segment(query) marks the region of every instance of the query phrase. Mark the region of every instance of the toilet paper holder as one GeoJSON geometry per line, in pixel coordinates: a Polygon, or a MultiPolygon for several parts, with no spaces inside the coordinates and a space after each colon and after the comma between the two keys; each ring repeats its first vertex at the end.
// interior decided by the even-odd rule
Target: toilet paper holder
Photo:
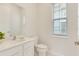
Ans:
{"type": "Polygon", "coordinates": [[[75,45],[79,45],[79,41],[77,41],[76,40],[75,45]]]}

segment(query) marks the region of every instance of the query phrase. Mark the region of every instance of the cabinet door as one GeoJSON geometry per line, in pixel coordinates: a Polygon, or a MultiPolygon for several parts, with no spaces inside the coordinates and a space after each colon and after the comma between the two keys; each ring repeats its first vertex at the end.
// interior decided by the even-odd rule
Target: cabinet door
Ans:
{"type": "Polygon", "coordinates": [[[34,56],[34,47],[29,47],[25,49],[24,50],[24,56],[34,56]]]}
{"type": "Polygon", "coordinates": [[[27,42],[29,43],[25,43],[24,46],[24,56],[34,56],[34,42],[27,42]]]}
{"type": "Polygon", "coordinates": [[[18,46],[16,50],[18,50],[13,54],[10,56],[23,56],[23,46],[18,46]]]}
{"type": "Polygon", "coordinates": [[[11,48],[0,52],[0,56],[19,56],[23,55],[23,46],[15,46],[17,47],[13,47],[11,48]]]}

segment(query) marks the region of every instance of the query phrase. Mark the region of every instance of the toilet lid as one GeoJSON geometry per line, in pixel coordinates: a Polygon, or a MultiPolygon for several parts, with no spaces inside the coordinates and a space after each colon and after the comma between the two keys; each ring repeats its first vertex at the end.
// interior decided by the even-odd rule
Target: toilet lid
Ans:
{"type": "Polygon", "coordinates": [[[37,44],[37,47],[40,48],[45,48],[46,50],[47,46],[43,44],[37,44]]]}

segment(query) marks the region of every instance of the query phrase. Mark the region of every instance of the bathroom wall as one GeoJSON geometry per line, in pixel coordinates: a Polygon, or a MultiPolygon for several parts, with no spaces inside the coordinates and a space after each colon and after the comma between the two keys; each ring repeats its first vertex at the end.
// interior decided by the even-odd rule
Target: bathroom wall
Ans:
{"type": "Polygon", "coordinates": [[[77,20],[77,4],[72,3],[74,4],[68,4],[68,5],[67,8],[68,6],[67,10],[68,11],[67,14],[68,19],[67,17],[68,23],[67,22],[68,28],[68,36],[63,37],[65,36],[61,36],[53,35],[52,28],[53,30],[53,25],[52,20],[53,22],[52,17],[52,10],[53,6],[50,6],[52,5],[47,3],[47,4],[44,3],[42,4],[43,3],[39,4],[37,10],[38,8],[38,18],[37,18],[39,26],[38,24],[38,32],[40,36],[40,41],[39,39],[40,43],[44,43],[44,44],[48,45],[49,50],[48,51],[48,55],[76,55],[77,54],[77,50],[75,49],[77,49],[74,43],[77,39],[77,22],[76,24],[77,20]]]}
{"type": "Polygon", "coordinates": [[[37,5],[36,4],[28,3],[26,4],[20,4],[23,5],[24,9],[23,10],[23,34],[26,36],[36,36],[37,34],[37,27],[36,29],[37,25],[36,22],[37,24],[36,20],[37,22],[37,17],[36,19],[37,15],[37,5]]]}

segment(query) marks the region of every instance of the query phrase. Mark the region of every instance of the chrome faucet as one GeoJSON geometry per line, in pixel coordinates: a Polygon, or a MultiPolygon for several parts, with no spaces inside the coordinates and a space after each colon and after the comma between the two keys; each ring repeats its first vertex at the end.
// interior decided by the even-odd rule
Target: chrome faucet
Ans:
{"type": "Polygon", "coordinates": [[[16,40],[16,36],[14,34],[13,39],[14,40],[16,40]]]}

